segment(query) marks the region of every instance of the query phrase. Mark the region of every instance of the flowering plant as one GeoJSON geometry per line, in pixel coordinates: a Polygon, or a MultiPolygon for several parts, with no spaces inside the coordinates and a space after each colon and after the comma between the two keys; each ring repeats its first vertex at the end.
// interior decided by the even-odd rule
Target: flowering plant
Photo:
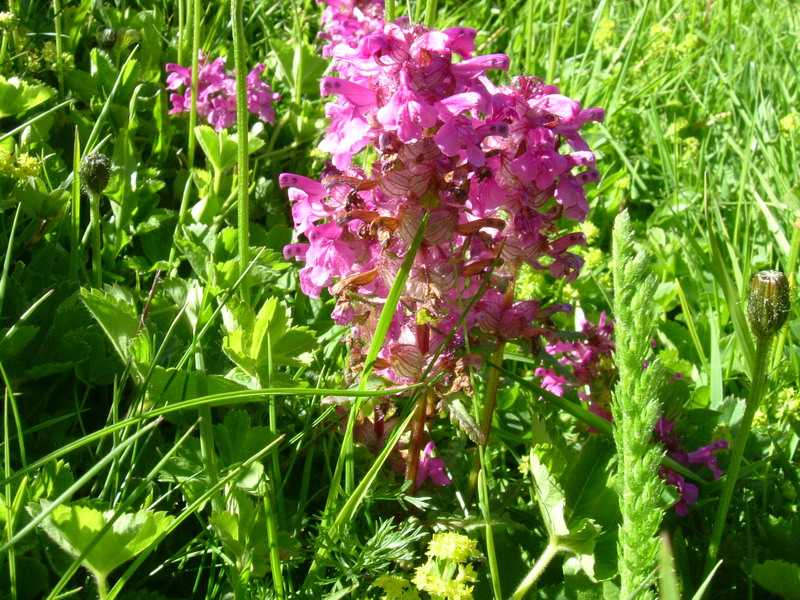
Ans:
{"type": "Polygon", "coordinates": [[[515,338],[556,338],[544,324],[554,313],[571,311],[565,303],[546,306],[535,300],[513,302],[514,279],[522,263],[570,282],[576,278],[583,260],[568,249],[585,243],[584,233],[559,231],[561,219],[582,223],[588,211],[584,185],[599,181],[594,155],[579,133],[583,124],[605,118],[601,108],[582,109],[578,103],[535,77],[515,77],[511,85],[496,86],[487,76],[487,70],[508,70],[509,58],[502,53],[474,57],[476,31],[462,26],[436,32],[422,26],[372,22],[375,31],[344,39],[329,50],[337,75],[322,78],[321,95],[335,97],[325,108],[330,124],[319,148],[332,156],[320,181],[287,172],[280,176],[279,185],[289,188],[295,230],[309,241],[287,245],[284,256],[306,262],[299,275],[303,292],[316,299],[326,287],[338,300],[333,317],[341,325],[350,325],[351,375],[361,368],[366,345],[373,338],[378,315],[413,238],[426,214],[430,218],[375,370],[396,383],[415,383],[428,371],[441,377],[436,389],[442,399],[458,391],[471,392],[467,367],[476,365],[475,358],[463,352],[469,335],[473,345],[485,340],[496,345],[515,338]]]}
{"type": "MultiPolygon", "coordinates": [[[[209,62],[208,57],[201,52],[199,60],[197,95],[197,110],[199,117],[219,131],[234,124],[236,120],[236,79],[226,72],[225,57],[219,57],[209,62]]],[[[272,92],[271,87],[260,78],[265,68],[264,64],[259,64],[247,75],[247,94],[248,110],[262,121],[273,124],[275,114],[272,104],[281,100],[280,94],[272,92]]],[[[178,114],[190,111],[192,90],[192,69],[173,63],[168,63],[165,68],[168,73],[166,81],[166,90],[179,90],[186,87],[182,93],[175,92],[169,95],[172,106],[169,114],[178,114]]]]}

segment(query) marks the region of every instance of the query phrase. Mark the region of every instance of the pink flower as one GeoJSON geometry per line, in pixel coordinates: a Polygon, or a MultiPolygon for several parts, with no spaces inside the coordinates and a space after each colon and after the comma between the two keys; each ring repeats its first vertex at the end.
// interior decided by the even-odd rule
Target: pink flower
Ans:
{"type": "Polygon", "coordinates": [[[420,488],[426,479],[430,478],[435,485],[440,486],[445,486],[453,483],[450,479],[444,472],[445,464],[443,460],[439,458],[431,458],[436,445],[431,441],[426,446],[423,453],[423,457],[419,461],[415,484],[416,489],[420,488]]]}
{"type": "MultiPolygon", "coordinates": [[[[206,57],[201,51],[199,60],[198,73],[197,108],[198,116],[219,131],[236,123],[236,86],[235,79],[227,74],[225,67],[225,58],[219,57],[209,64],[206,57]]],[[[264,122],[274,123],[274,111],[272,104],[280,100],[280,95],[272,92],[270,86],[259,78],[265,68],[263,64],[259,64],[247,75],[247,84],[248,110],[264,122]]],[[[166,90],[177,90],[185,86],[184,92],[170,94],[171,108],[170,115],[189,111],[191,106],[191,69],[169,62],[164,69],[168,72],[166,90]]]]}

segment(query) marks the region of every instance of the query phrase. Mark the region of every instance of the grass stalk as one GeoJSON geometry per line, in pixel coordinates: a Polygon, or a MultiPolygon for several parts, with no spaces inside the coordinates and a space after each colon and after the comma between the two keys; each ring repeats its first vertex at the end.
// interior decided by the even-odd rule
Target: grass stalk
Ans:
{"type": "MultiPolygon", "coordinates": [[[[237,166],[238,245],[240,272],[245,273],[250,261],[249,233],[250,217],[248,185],[249,174],[247,84],[246,56],[243,19],[243,0],[231,0],[231,17],[236,84],[237,128],[238,133],[237,156],[237,166]]],[[[246,276],[240,288],[241,294],[245,304],[249,304],[249,290],[248,279],[246,276]]]]}

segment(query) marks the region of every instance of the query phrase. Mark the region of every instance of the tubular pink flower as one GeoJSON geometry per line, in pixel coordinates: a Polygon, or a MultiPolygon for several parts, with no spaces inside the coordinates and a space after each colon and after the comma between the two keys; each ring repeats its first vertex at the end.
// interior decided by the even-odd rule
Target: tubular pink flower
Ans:
{"type": "Polygon", "coordinates": [[[433,451],[435,450],[435,446],[434,442],[428,442],[423,453],[423,458],[420,459],[415,484],[415,488],[419,489],[428,477],[436,486],[445,486],[453,483],[444,472],[445,462],[439,458],[432,458],[433,451]]]}

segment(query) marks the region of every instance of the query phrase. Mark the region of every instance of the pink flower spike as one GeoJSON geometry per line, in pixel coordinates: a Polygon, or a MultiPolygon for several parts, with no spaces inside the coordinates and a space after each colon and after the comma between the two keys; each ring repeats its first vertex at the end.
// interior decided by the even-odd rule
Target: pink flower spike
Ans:
{"type": "Polygon", "coordinates": [[[431,458],[436,445],[431,441],[426,446],[423,453],[423,457],[419,461],[415,484],[416,489],[420,488],[426,479],[430,478],[436,486],[445,486],[453,483],[444,472],[445,462],[439,458],[431,458]]]}

